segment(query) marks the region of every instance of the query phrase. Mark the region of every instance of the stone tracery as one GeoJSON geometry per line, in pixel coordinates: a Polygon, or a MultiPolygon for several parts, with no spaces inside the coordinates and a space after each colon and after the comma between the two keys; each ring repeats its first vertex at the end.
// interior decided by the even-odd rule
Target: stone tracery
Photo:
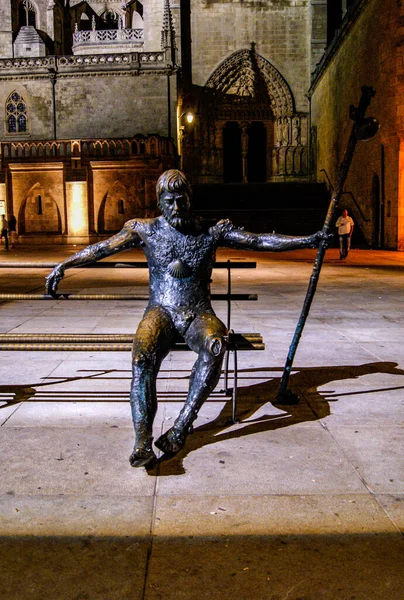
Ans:
{"type": "Polygon", "coordinates": [[[271,103],[272,111],[276,117],[294,114],[294,100],[290,89],[286,81],[279,71],[268,61],[260,55],[256,53],[254,49],[250,50],[245,49],[234,53],[219,66],[207,81],[206,87],[215,89],[226,94],[252,98],[256,101],[262,101],[265,95],[271,103]]]}

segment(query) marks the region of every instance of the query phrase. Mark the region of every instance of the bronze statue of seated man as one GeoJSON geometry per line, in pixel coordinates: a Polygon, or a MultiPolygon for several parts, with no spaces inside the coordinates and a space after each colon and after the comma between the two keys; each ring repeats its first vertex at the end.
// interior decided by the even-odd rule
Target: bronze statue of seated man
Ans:
{"type": "Polygon", "coordinates": [[[152,427],[157,408],[156,380],[159,369],[173,342],[180,335],[198,356],[192,369],[187,399],[172,427],[155,442],[156,447],[168,454],[175,454],[182,448],[202,405],[219,381],[228,332],[212,309],[210,297],[211,274],[217,248],[222,247],[263,251],[283,251],[316,246],[323,237],[322,231],[310,236],[293,237],[276,234],[259,234],[247,232],[224,219],[213,225],[194,215],[191,210],[192,188],[183,173],[177,170],[169,170],[161,175],[157,183],[157,197],[162,216],[156,218],[128,220],[120,232],[106,240],[89,246],[55,267],[46,280],[46,293],[54,295],[67,268],[84,265],[132,248],[143,247],[148,262],[150,295],[149,302],[135,335],[132,354],[133,376],[131,387],[131,405],[135,436],[134,449],[128,460],[133,467],[146,466],[154,461],[152,427]]]}

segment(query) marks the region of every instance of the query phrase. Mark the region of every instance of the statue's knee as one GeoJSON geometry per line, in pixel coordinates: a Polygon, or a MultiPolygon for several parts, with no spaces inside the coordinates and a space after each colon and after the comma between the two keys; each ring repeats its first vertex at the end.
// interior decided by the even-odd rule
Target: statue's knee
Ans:
{"type": "Polygon", "coordinates": [[[134,349],[132,356],[132,365],[134,370],[142,370],[151,366],[153,362],[152,358],[149,353],[141,350],[134,349]]]}
{"type": "Polygon", "coordinates": [[[208,350],[209,354],[215,357],[219,357],[223,355],[226,350],[227,342],[224,336],[217,335],[219,336],[213,336],[208,339],[208,350]]]}

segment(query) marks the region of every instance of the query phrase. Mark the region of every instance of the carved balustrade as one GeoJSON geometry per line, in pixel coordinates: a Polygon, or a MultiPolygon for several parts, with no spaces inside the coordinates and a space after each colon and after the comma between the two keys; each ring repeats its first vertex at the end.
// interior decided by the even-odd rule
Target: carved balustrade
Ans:
{"type": "Polygon", "coordinates": [[[99,30],[77,31],[73,32],[73,50],[80,45],[95,45],[99,44],[104,46],[107,44],[114,44],[118,43],[121,44],[127,42],[131,44],[138,43],[138,45],[142,45],[144,41],[144,29],[117,29],[115,30],[111,29],[109,30],[99,30]]]}
{"type": "Polygon", "coordinates": [[[80,69],[95,66],[104,70],[110,68],[115,70],[117,66],[124,69],[153,70],[160,69],[164,72],[167,68],[166,52],[162,51],[155,52],[140,52],[101,54],[71,55],[53,56],[30,58],[12,58],[0,59],[0,71],[9,72],[12,74],[17,70],[42,75],[49,72],[49,69],[56,69],[57,75],[63,75],[64,72],[69,72],[73,69],[80,69]]]}
{"type": "Polygon", "coordinates": [[[309,174],[308,163],[308,147],[300,145],[300,146],[283,145],[281,146],[275,146],[272,151],[272,176],[277,177],[277,176],[288,177],[305,176],[309,174]]]}
{"type": "Polygon", "coordinates": [[[81,140],[9,141],[3,141],[0,145],[0,158],[2,164],[12,161],[56,160],[60,161],[66,159],[76,160],[88,159],[129,158],[140,157],[151,158],[161,156],[174,156],[174,149],[172,141],[166,138],[155,135],[153,136],[137,136],[133,138],[117,139],[85,139],[81,140]]]}
{"type": "Polygon", "coordinates": [[[308,155],[307,114],[297,114],[279,116],[276,120],[275,127],[275,145],[272,150],[272,175],[290,177],[308,175],[308,155]]]}

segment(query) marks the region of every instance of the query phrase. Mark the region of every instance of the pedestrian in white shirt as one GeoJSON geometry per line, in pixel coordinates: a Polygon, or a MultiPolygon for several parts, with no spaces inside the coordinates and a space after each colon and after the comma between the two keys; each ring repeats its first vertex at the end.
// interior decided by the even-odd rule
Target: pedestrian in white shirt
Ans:
{"type": "Polygon", "coordinates": [[[340,260],[345,259],[348,255],[350,249],[351,243],[351,239],[354,227],[354,222],[352,218],[348,215],[348,210],[343,208],[341,216],[337,219],[336,223],[336,227],[338,228],[339,241],[340,249],[340,260]]]}

